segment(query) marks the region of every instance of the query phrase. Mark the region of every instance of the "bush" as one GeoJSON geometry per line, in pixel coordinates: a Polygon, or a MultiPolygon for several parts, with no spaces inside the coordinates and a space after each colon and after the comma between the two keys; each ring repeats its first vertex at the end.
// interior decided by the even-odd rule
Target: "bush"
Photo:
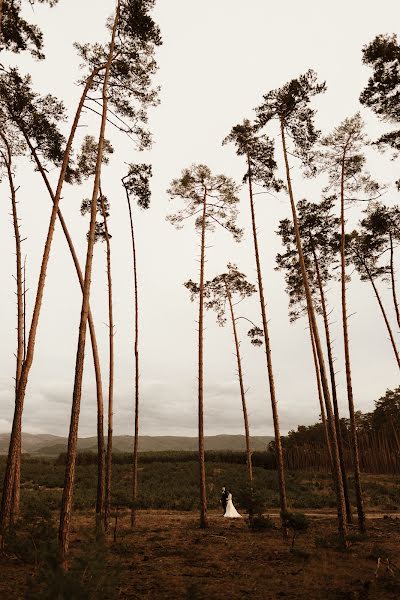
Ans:
{"type": "Polygon", "coordinates": [[[13,554],[24,562],[38,566],[43,562],[47,562],[50,558],[55,556],[57,547],[57,532],[53,524],[50,507],[37,496],[32,495],[23,503],[22,508],[21,517],[16,524],[9,529],[5,536],[5,543],[7,552],[13,554]]]}
{"type": "Polygon", "coordinates": [[[261,531],[274,529],[276,528],[275,524],[272,519],[268,516],[260,515],[256,515],[249,518],[249,528],[253,531],[261,531]]]}
{"type": "Polygon", "coordinates": [[[298,534],[302,533],[308,530],[310,524],[306,516],[302,513],[297,513],[286,511],[281,511],[282,524],[284,528],[291,529],[293,533],[291,547],[292,549],[294,546],[295,540],[298,534]]]}
{"type": "Polygon", "coordinates": [[[25,600],[103,600],[115,598],[115,592],[118,587],[118,577],[119,573],[116,567],[109,567],[107,562],[108,551],[104,541],[92,541],[85,544],[81,556],[72,561],[68,571],[63,571],[55,559],[42,563],[40,568],[35,575],[29,578],[25,600]]]}

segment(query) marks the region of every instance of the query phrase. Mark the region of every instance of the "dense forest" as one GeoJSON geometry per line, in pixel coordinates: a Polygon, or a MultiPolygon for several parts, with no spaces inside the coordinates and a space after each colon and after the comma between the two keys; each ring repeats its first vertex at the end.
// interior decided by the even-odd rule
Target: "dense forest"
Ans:
{"type": "MultiPolygon", "coordinates": [[[[387,392],[367,415],[359,412],[354,384],[354,351],[351,315],[357,307],[349,306],[348,289],[357,278],[372,290],[381,324],[379,335],[387,341],[393,363],[400,369],[399,342],[400,318],[397,277],[400,237],[400,207],[395,201],[400,182],[398,174],[390,181],[378,182],[366,161],[371,152],[382,152],[397,173],[400,147],[400,43],[396,35],[381,33],[359,51],[371,77],[360,91],[360,112],[350,115],[330,131],[320,131],[316,124],[316,105],[323,112],[323,97],[328,85],[312,68],[261,96],[257,107],[249,106],[246,119],[240,115],[220,143],[240,158],[243,167],[235,179],[204,164],[182,165],[181,173],[170,173],[168,222],[176,228],[194,228],[198,235],[198,247],[185,249],[193,258],[194,278],[183,284],[196,306],[197,347],[185,350],[197,354],[198,489],[200,529],[209,527],[204,411],[207,400],[204,363],[208,351],[205,320],[211,310],[219,325],[230,327],[231,337],[225,352],[234,353],[237,385],[246,443],[246,482],[255,497],[254,468],[260,464],[252,456],[246,374],[242,351],[247,340],[263,355],[274,435],[269,451],[277,478],[277,501],[285,530],[289,505],[287,469],[321,468],[330,473],[339,537],[345,547],[355,503],[359,533],[367,531],[362,472],[398,474],[400,466],[400,388],[387,392]],[[273,339],[270,334],[269,271],[282,271],[288,298],[288,321],[303,320],[309,334],[308,352],[314,368],[316,395],[321,422],[281,436],[280,417],[283,402],[277,382],[273,339]],[[260,249],[258,195],[287,198],[291,216],[276,223],[276,234],[282,246],[274,264],[263,265],[260,249]],[[343,349],[346,390],[346,417],[339,408],[336,375],[338,367],[331,331],[334,302],[340,316],[341,339],[334,342],[343,349]],[[222,234],[235,241],[235,252],[222,273],[208,273],[207,256],[222,234]],[[253,254],[254,283],[238,266],[244,232],[238,221],[241,213],[249,215],[251,226],[247,239],[253,254]],[[361,110],[371,111],[390,128],[377,139],[368,139],[361,110]],[[320,193],[312,199],[302,199],[301,181],[313,179],[320,193]],[[349,215],[355,206],[363,213],[356,228],[349,227],[349,215]],[[244,309],[251,296],[258,301],[257,313],[244,309]],[[335,282],[340,290],[339,297],[331,293],[335,282]],[[239,327],[245,320],[248,331],[243,335],[239,327]],[[355,492],[349,490],[350,477],[355,492]]],[[[0,516],[0,545],[3,549],[20,516],[21,464],[21,434],[27,392],[40,338],[38,329],[44,313],[48,270],[52,257],[55,228],[61,226],[81,291],[69,419],[68,450],[60,462],[64,470],[59,508],[58,561],[64,571],[68,566],[78,458],[77,446],[85,364],[93,362],[96,391],[97,448],[96,467],[92,472],[96,493],[93,522],[98,536],[110,534],[116,496],[113,491],[113,418],[118,409],[114,403],[116,297],[113,288],[114,257],[111,230],[114,190],[104,185],[105,173],[111,159],[126,163],[126,175],[114,186],[125,195],[127,206],[126,234],[130,241],[130,254],[119,258],[133,287],[130,319],[134,340],[130,355],[135,375],[132,385],[132,433],[135,437],[130,476],[130,528],[137,527],[140,490],[138,438],[142,403],[141,382],[142,305],[147,300],[140,295],[140,249],[137,244],[136,213],[150,209],[153,165],[139,161],[140,153],[154,142],[148,127],[148,112],[159,104],[159,90],[154,81],[162,32],[153,18],[154,0],[119,0],[109,3],[111,15],[104,26],[109,40],[74,45],[81,65],[80,96],[70,121],[66,118],[71,108],[50,93],[39,93],[31,76],[11,61],[17,53],[45,62],[42,30],[25,19],[24,4],[35,6],[35,0],[4,0],[0,2],[1,53],[7,59],[0,67],[0,162],[4,202],[9,199],[15,250],[16,347],[14,409],[8,456],[4,466],[0,516]],[[41,180],[51,208],[37,282],[30,285],[31,310],[26,309],[26,263],[22,241],[29,224],[20,222],[19,203],[26,202],[18,190],[24,169],[31,169],[41,180]],[[100,245],[104,246],[108,339],[107,363],[101,360],[97,335],[99,326],[91,309],[94,254],[100,245]],[[74,245],[74,223],[67,223],[62,213],[66,186],[84,186],[90,197],[82,199],[80,214],[88,220],[85,260],[81,263],[74,245]],[[123,135],[132,141],[134,161],[118,153],[118,140],[123,135]],[[88,110],[96,116],[95,126],[82,137],[78,133],[88,110]]],[[[56,12],[58,0],[37,0],[50,8],[56,12]]]]}

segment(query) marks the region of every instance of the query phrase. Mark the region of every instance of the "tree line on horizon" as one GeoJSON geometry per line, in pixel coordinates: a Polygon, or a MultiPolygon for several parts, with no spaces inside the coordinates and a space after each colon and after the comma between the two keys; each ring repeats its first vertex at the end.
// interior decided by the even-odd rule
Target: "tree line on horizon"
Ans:
{"type": "MultiPolygon", "coordinates": [[[[232,144],[243,161],[242,183],[247,187],[257,281],[253,285],[232,261],[224,271],[207,280],[206,255],[210,236],[224,231],[240,244],[243,232],[237,224],[240,186],[229,176],[212,173],[208,165],[189,165],[171,182],[168,194],[178,208],[166,218],[176,227],[193,224],[200,238],[200,279],[184,283],[192,298],[198,302],[198,414],[200,527],[208,527],[204,437],[204,310],[214,310],[219,325],[231,325],[246,439],[246,460],[249,483],[252,487],[252,454],[239,326],[240,318],[252,325],[247,334],[252,344],[263,348],[274,428],[274,443],[281,512],[287,513],[284,454],[279,423],[279,391],[275,383],[272,344],[269,333],[268,286],[260,256],[256,207],[259,192],[288,195],[292,217],[277,224],[284,251],[277,256],[275,268],[284,272],[291,321],[304,317],[308,326],[324,439],[324,446],[334,485],[337,508],[339,537],[346,544],[347,524],[352,522],[342,428],[337,396],[330,319],[329,284],[336,279],[340,285],[344,360],[349,417],[348,436],[355,487],[359,530],[365,532],[359,441],[360,431],[352,380],[352,358],[347,287],[353,271],[372,287],[396,364],[400,367],[398,340],[400,321],[396,282],[396,255],[400,239],[400,207],[382,203],[385,186],[374,179],[367,169],[365,149],[371,146],[397,154],[400,149],[400,128],[383,135],[377,140],[368,140],[360,112],[346,119],[327,135],[316,129],[313,99],[326,91],[326,85],[310,70],[263,96],[252,120],[247,118],[228,131],[222,145],[232,144]],[[324,181],[318,200],[297,199],[294,173],[324,181]],[[259,300],[259,315],[250,319],[237,310],[238,304],[255,293],[259,300]],[[346,210],[361,202],[366,205],[357,230],[347,230],[346,210]],[[385,306],[379,289],[383,283],[391,288],[391,307],[385,306]],[[283,167],[275,159],[275,145],[283,152],[283,167]]],[[[21,431],[24,402],[34,355],[55,225],[59,220],[71,254],[82,293],[69,432],[59,529],[59,561],[67,569],[86,340],[89,328],[96,382],[98,458],[96,516],[96,532],[108,532],[112,494],[111,488],[113,424],[114,324],[112,276],[112,238],[110,230],[114,190],[105,190],[101,176],[115,150],[105,131],[130,137],[138,151],[148,148],[153,141],[147,127],[147,108],[158,105],[158,91],[152,80],[157,68],[155,52],[162,42],[160,31],[151,14],[155,0],[116,0],[113,16],[106,22],[109,43],[74,44],[82,63],[81,94],[67,139],[59,129],[65,114],[65,105],[52,95],[37,94],[30,76],[21,74],[17,67],[0,67],[0,155],[2,175],[9,187],[16,255],[17,346],[15,380],[15,407],[0,510],[0,546],[6,530],[18,520],[20,497],[21,431]],[[19,217],[16,163],[28,156],[45,187],[52,206],[30,324],[26,318],[26,276],[19,217]],[[92,267],[96,241],[106,243],[106,257],[109,343],[107,410],[107,447],[104,435],[105,396],[94,321],[90,308],[92,267]],[[82,201],[81,214],[90,216],[85,264],[80,266],[69,228],[60,210],[64,184],[78,185],[87,180],[93,184],[91,197],[82,201]],[[95,113],[99,121],[96,135],[85,135],[81,148],[76,148],[75,136],[85,110],[95,113]],[[54,186],[48,175],[50,166],[59,174],[54,186]]],[[[119,189],[126,195],[132,253],[131,266],[133,288],[132,309],[134,342],[132,352],[135,375],[133,394],[135,444],[132,465],[131,527],[135,527],[138,486],[138,451],[140,396],[138,258],[135,236],[135,206],[146,211],[150,205],[151,164],[131,163],[119,189]]],[[[360,103],[373,111],[384,123],[400,124],[400,46],[395,35],[379,35],[363,49],[363,61],[373,72],[360,97],[360,103]]],[[[22,2],[3,0],[0,5],[1,51],[30,52],[35,59],[44,60],[42,33],[22,17],[22,2]]],[[[37,0],[54,7],[58,0],[37,0]]]]}

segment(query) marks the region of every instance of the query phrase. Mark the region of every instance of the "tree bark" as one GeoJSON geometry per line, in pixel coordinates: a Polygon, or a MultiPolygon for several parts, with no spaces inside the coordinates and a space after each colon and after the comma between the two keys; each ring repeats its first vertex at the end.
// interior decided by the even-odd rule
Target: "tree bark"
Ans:
{"type": "Polygon", "coordinates": [[[353,521],[349,493],[348,483],[344,455],[343,440],[341,431],[340,416],[337,396],[336,379],[333,357],[329,323],[326,300],[318,260],[312,238],[310,234],[314,263],[316,271],[318,287],[320,296],[326,340],[328,360],[332,395],[332,399],[335,418],[335,425],[339,456],[341,475],[342,479],[347,521],[350,525],[353,521]]]}
{"type": "Polygon", "coordinates": [[[251,170],[249,160],[248,161],[248,180],[252,227],[255,257],[257,273],[260,304],[264,335],[265,350],[266,356],[269,386],[274,428],[276,457],[277,463],[280,504],[281,511],[287,511],[287,504],[284,473],[284,467],[283,456],[280,433],[279,419],[272,362],[272,357],[267,318],[263,284],[259,254],[254,203],[253,195],[251,170]]]}
{"type": "Polygon", "coordinates": [[[327,450],[332,470],[333,468],[333,463],[331,445],[329,435],[329,430],[327,421],[322,388],[321,381],[318,359],[315,344],[314,336],[311,323],[309,316],[308,318],[311,344],[317,384],[317,390],[321,413],[321,419],[324,427],[327,450]]]}
{"type": "MultiPolygon", "coordinates": [[[[15,242],[16,256],[16,276],[15,276],[17,287],[17,343],[16,362],[15,385],[15,403],[17,400],[17,391],[22,369],[24,358],[24,297],[21,246],[21,238],[19,228],[16,193],[12,169],[12,155],[10,146],[5,135],[0,134],[0,136],[5,146],[6,153],[2,153],[7,172],[11,198],[12,216],[15,242]]],[[[21,458],[21,430],[18,434],[17,447],[17,452],[13,485],[13,491],[10,514],[10,522],[15,523],[18,518],[20,502],[20,480],[21,458]]]]}
{"type": "Polygon", "coordinates": [[[240,345],[237,332],[236,321],[230,292],[226,283],[225,286],[230,310],[235,346],[239,381],[244,423],[246,446],[246,464],[250,487],[252,489],[253,476],[252,467],[251,449],[248,417],[244,386],[242,366],[241,362],[240,345]]]}
{"type": "Polygon", "coordinates": [[[205,462],[204,439],[204,412],[203,389],[203,333],[204,311],[204,282],[205,260],[205,241],[206,221],[207,199],[207,191],[205,187],[204,192],[201,237],[201,246],[199,300],[199,321],[198,344],[198,434],[199,456],[200,494],[200,528],[208,528],[207,509],[206,483],[205,462]]]}
{"type": "Polygon", "coordinates": [[[385,322],[395,356],[398,367],[400,368],[400,358],[390,323],[389,321],[384,307],[374,280],[370,271],[365,261],[364,266],[367,273],[369,279],[371,283],[385,322]]]}
{"type": "Polygon", "coordinates": [[[109,520],[111,504],[112,461],[113,424],[113,400],[114,378],[114,331],[113,308],[112,283],[111,268],[111,255],[110,238],[108,228],[106,212],[101,187],[100,190],[100,199],[105,233],[107,264],[108,298],[109,326],[109,379],[108,402],[108,430],[107,445],[105,487],[105,512],[104,519],[105,531],[107,531],[109,526],[109,520]]]}
{"type": "Polygon", "coordinates": [[[365,514],[364,510],[360,469],[358,444],[352,383],[351,365],[349,343],[348,325],[347,320],[346,277],[345,250],[345,221],[344,212],[345,208],[344,183],[345,174],[346,146],[343,152],[341,167],[340,200],[341,206],[340,214],[341,228],[340,258],[341,264],[341,289],[342,319],[346,374],[347,394],[350,417],[351,445],[354,471],[354,478],[359,529],[363,534],[366,530],[365,514]]]}
{"type": "Polygon", "coordinates": [[[390,232],[390,261],[391,283],[393,300],[396,316],[398,326],[400,329],[400,314],[399,307],[397,299],[396,286],[395,278],[394,259],[394,250],[392,234],[390,232]]]}
{"type": "Polygon", "coordinates": [[[134,230],[131,204],[128,191],[125,187],[128,206],[130,221],[132,248],[134,283],[134,307],[135,315],[134,346],[135,368],[135,391],[134,414],[134,437],[132,483],[132,497],[131,520],[131,528],[134,528],[136,524],[137,512],[136,506],[138,491],[138,454],[139,432],[139,315],[138,292],[137,260],[135,234],[134,230]]]}
{"type": "Polygon", "coordinates": [[[53,237],[57,212],[70,155],[72,145],[85,99],[93,81],[96,72],[88,78],[78,106],[65,151],[59,178],[43,254],[33,314],[29,333],[25,360],[22,368],[17,391],[16,401],[4,480],[0,514],[0,546],[1,546],[5,528],[10,513],[15,466],[18,456],[18,442],[21,429],[22,416],[25,396],[30,371],[33,361],[36,337],[39,321],[43,297],[47,270],[53,237]]]}
{"type": "Polygon", "coordinates": [[[68,567],[66,562],[68,552],[74,481],[77,449],[77,439],[82,388],[87,322],[89,310],[90,291],[97,206],[97,200],[99,193],[102,162],[108,103],[107,92],[108,83],[114,51],[116,34],[119,17],[120,0],[118,0],[115,13],[108,58],[105,69],[102,93],[102,99],[103,103],[93,190],[91,201],[91,216],[86,258],[84,284],[75,369],[75,375],[67,453],[66,465],[60,517],[59,536],[59,556],[62,568],[68,567]]]}
{"type": "Polygon", "coordinates": [[[338,529],[342,544],[345,545],[346,541],[347,527],[345,517],[345,510],[342,477],[341,476],[339,456],[334,416],[331,402],[324,358],[310,289],[301,242],[297,213],[293,193],[286,145],[284,124],[281,120],[281,134],[289,196],[291,207],[298,254],[307,304],[307,309],[313,332],[321,377],[321,381],[327,413],[327,419],[329,427],[332,454],[334,469],[334,483],[337,503],[338,523],[338,529]]]}
{"type": "MultiPolygon", "coordinates": [[[[89,309],[88,320],[91,340],[96,386],[97,414],[97,433],[98,465],[96,503],[96,528],[101,530],[103,521],[105,492],[104,490],[105,468],[104,416],[103,388],[100,361],[95,327],[90,307],[89,309]]],[[[60,223],[72,257],[79,282],[82,291],[83,293],[83,276],[78,257],[65,221],[60,209],[58,209],[57,214],[60,223]]],[[[53,204],[55,201],[55,196],[45,171],[36,151],[26,133],[22,130],[25,139],[48,191],[53,204]]]]}

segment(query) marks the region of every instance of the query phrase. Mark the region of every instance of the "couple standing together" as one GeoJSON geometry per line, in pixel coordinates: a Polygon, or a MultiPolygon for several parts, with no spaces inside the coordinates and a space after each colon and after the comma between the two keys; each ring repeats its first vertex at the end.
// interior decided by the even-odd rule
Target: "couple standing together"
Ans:
{"type": "Polygon", "coordinates": [[[234,507],[232,499],[232,494],[223,486],[221,497],[221,503],[224,513],[223,517],[230,518],[241,518],[241,516],[234,507]]]}

